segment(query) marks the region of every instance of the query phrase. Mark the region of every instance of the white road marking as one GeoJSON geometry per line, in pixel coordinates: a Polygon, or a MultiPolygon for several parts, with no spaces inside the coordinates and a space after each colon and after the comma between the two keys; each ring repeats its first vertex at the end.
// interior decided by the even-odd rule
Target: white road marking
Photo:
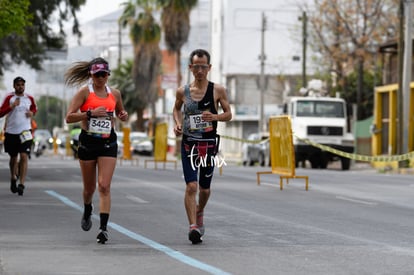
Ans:
{"type": "Polygon", "coordinates": [[[127,195],[126,198],[132,201],[139,203],[143,203],[144,204],[149,202],[138,197],[130,195],[127,195]]]}
{"type": "Polygon", "coordinates": [[[351,198],[347,197],[340,196],[336,196],[337,199],[343,200],[356,203],[368,205],[377,205],[377,203],[376,202],[372,202],[356,199],[351,198]]]}

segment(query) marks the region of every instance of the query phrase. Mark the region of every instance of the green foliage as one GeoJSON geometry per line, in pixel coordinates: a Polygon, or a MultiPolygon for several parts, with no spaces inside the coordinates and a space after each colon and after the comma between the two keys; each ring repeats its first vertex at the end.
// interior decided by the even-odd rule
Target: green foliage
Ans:
{"type": "Polygon", "coordinates": [[[63,122],[64,116],[65,114],[62,113],[62,110],[64,110],[64,101],[56,97],[50,96],[41,96],[40,98],[36,99],[36,103],[38,108],[38,111],[35,117],[38,127],[38,129],[47,129],[52,132],[54,126],[61,127],[63,122]]]}
{"type": "Polygon", "coordinates": [[[136,0],[135,4],[131,1],[127,2],[125,5],[124,11],[119,20],[123,27],[130,26],[130,35],[131,39],[134,44],[143,43],[158,43],[161,38],[161,29],[154,17],[153,14],[154,11],[158,10],[159,6],[156,0],[136,0]]]}
{"type": "MultiPolygon", "coordinates": [[[[361,101],[358,107],[359,116],[360,120],[362,120],[371,117],[373,113],[374,96],[374,92],[375,86],[378,86],[381,79],[381,73],[378,69],[377,72],[368,71],[364,71],[363,80],[363,90],[361,94],[361,101]]],[[[342,98],[346,100],[348,104],[357,103],[357,96],[358,74],[356,70],[355,70],[345,78],[345,84],[333,88],[333,93],[338,92],[340,93],[342,98]]]]}
{"type": "Polygon", "coordinates": [[[152,14],[148,13],[140,13],[137,19],[133,25],[132,24],[132,29],[131,36],[135,43],[149,43],[154,42],[156,43],[160,41],[161,35],[161,29],[152,14]]]}
{"type": "Polygon", "coordinates": [[[0,17],[1,27],[13,25],[21,32],[11,32],[5,28],[4,30],[4,37],[0,36],[0,75],[3,75],[3,71],[8,68],[14,63],[20,64],[25,63],[34,69],[41,69],[42,62],[46,57],[46,51],[49,49],[62,49],[65,45],[66,35],[63,29],[63,22],[73,19],[72,32],[80,36],[79,24],[76,15],[82,5],[86,4],[86,0],[37,0],[35,1],[21,0],[14,1],[10,0],[0,0],[0,17]],[[11,19],[3,13],[9,13],[16,14],[15,18],[11,19]],[[57,23],[59,27],[58,33],[51,28],[57,23]],[[26,13],[25,10],[27,2],[30,4],[26,13]],[[28,19],[26,27],[21,24],[28,19]],[[7,5],[7,9],[3,9],[3,5],[7,5]],[[23,15],[19,19],[17,15],[23,15]],[[6,20],[14,20],[9,22],[6,20]]]}
{"type": "Polygon", "coordinates": [[[187,41],[190,28],[189,14],[192,8],[197,4],[198,0],[130,0],[124,4],[124,11],[118,22],[124,27],[130,25],[130,34],[131,40],[134,46],[134,60],[122,65],[118,70],[114,71],[111,82],[121,90],[125,108],[131,113],[133,109],[138,116],[137,123],[137,129],[142,129],[144,120],[142,119],[143,110],[149,106],[153,106],[157,99],[158,91],[158,85],[157,81],[161,71],[161,52],[159,48],[159,44],[161,37],[161,27],[152,13],[162,7],[162,24],[165,35],[166,42],[169,49],[177,53],[177,79],[181,79],[180,58],[180,51],[183,44],[187,41]]]}
{"type": "Polygon", "coordinates": [[[0,0],[0,39],[12,33],[20,35],[24,33],[24,28],[32,24],[31,20],[32,16],[29,12],[30,1],[28,0],[14,1],[16,0],[0,0]]]}
{"type": "Polygon", "coordinates": [[[132,100],[137,108],[135,111],[137,115],[137,130],[144,130],[144,122],[143,117],[144,109],[148,106],[153,106],[157,98],[158,87],[157,83],[160,72],[161,62],[162,57],[159,45],[161,37],[161,29],[153,14],[159,7],[156,0],[136,0],[135,3],[131,0],[125,4],[124,12],[119,20],[122,26],[130,25],[130,35],[134,48],[134,59],[132,65],[132,77],[135,89],[132,100]]]}
{"type": "Polygon", "coordinates": [[[133,113],[136,109],[145,106],[139,99],[137,100],[134,94],[135,90],[134,82],[132,78],[132,74],[133,60],[127,60],[117,68],[111,72],[111,76],[109,79],[109,84],[115,87],[121,91],[122,98],[124,107],[128,113],[133,113]]]}

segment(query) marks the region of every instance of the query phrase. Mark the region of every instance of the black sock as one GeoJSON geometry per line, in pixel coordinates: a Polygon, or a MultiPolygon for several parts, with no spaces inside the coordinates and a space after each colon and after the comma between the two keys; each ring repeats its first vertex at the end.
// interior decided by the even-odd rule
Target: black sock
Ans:
{"type": "Polygon", "coordinates": [[[84,217],[89,217],[91,215],[92,211],[92,205],[91,203],[89,204],[84,204],[84,217]]]}
{"type": "Polygon", "coordinates": [[[106,231],[107,229],[107,225],[109,217],[109,213],[100,213],[100,229],[106,231]]]}

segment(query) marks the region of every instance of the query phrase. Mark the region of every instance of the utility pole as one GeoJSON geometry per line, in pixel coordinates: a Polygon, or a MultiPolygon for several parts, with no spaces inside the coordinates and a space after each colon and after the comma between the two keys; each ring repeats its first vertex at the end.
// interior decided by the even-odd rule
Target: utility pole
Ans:
{"type": "Polygon", "coordinates": [[[401,93],[402,101],[402,107],[401,116],[402,120],[400,124],[402,137],[402,149],[400,153],[408,153],[408,131],[410,118],[409,114],[410,108],[410,92],[412,57],[412,34],[411,36],[412,28],[412,1],[405,1],[404,11],[405,19],[404,17],[405,26],[404,41],[405,41],[404,48],[404,52],[403,73],[402,75],[403,81],[401,93]]]}
{"type": "Polygon", "coordinates": [[[398,131],[397,136],[397,154],[402,154],[403,134],[402,122],[403,120],[403,94],[402,90],[403,84],[403,75],[402,77],[403,72],[404,56],[403,54],[404,50],[404,38],[403,34],[404,30],[404,0],[400,0],[399,7],[398,15],[399,21],[399,30],[398,53],[398,86],[397,103],[398,107],[397,110],[398,122],[397,127],[398,131]]]}
{"type": "Polygon", "coordinates": [[[260,63],[260,114],[258,132],[261,132],[266,131],[266,124],[264,120],[264,104],[265,82],[265,74],[264,70],[265,66],[265,60],[266,58],[264,46],[265,42],[266,18],[264,12],[262,14],[261,35],[261,53],[259,57],[260,63]]]}
{"type": "Polygon", "coordinates": [[[307,15],[305,11],[303,11],[302,18],[301,17],[302,22],[303,40],[302,64],[302,87],[305,88],[307,87],[306,66],[306,60],[307,40],[307,15]]]}
{"type": "Polygon", "coordinates": [[[122,60],[122,28],[120,20],[118,23],[118,68],[120,67],[122,60]]]}

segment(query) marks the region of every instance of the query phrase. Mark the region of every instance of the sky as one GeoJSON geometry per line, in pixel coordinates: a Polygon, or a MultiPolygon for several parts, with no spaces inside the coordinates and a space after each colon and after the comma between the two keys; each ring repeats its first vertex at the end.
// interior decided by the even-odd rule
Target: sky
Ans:
{"type": "Polygon", "coordinates": [[[97,17],[99,17],[112,12],[120,8],[121,8],[121,3],[127,2],[127,0],[112,0],[108,1],[96,0],[87,0],[85,5],[82,6],[80,10],[77,14],[80,23],[82,23],[87,22],[97,17]]]}

